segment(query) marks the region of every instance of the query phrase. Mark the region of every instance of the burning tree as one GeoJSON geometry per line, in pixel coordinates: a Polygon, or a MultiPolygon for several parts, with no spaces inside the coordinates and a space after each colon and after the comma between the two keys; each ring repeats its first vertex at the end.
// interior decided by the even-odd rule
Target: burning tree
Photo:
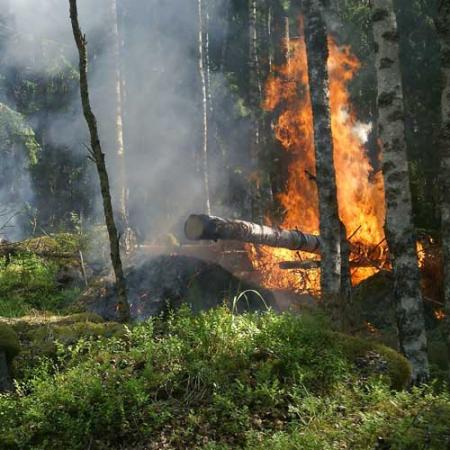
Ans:
{"type": "Polygon", "coordinates": [[[305,2],[305,39],[307,51],[309,85],[313,122],[316,166],[316,178],[319,200],[319,225],[322,244],[321,261],[321,292],[323,298],[332,300],[337,298],[340,294],[341,288],[341,229],[338,211],[336,180],[334,161],[329,99],[328,70],[327,72],[328,50],[326,27],[321,14],[318,1],[314,0],[305,2]]]}
{"type": "MultiPolygon", "coordinates": [[[[359,69],[360,63],[352,54],[349,47],[340,46],[329,36],[328,41],[328,60],[329,94],[334,163],[335,167],[339,216],[348,231],[346,238],[351,239],[351,274],[354,285],[367,278],[388,265],[387,252],[383,228],[384,220],[384,191],[382,174],[374,171],[365,147],[366,136],[371,126],[359,122],[351,104],[347,86],[359,69]]],[[[319,204],[314,146],[313,117],[310,93],[306,48],[301,20],[299,20],[298,35],[285,37],[284,48],[289,44],[289,56],[283,65],[275,67],[266,84],[264,108],[274,114],[274,130],[277,139],[290,159],[288,179],[285,191],[278,198],[286,213],[280,227],[288,229],[300,228],[305,233],[319,234],[319,204]]],[[[279,262],[292,262],[299,265],[308,256],[280,248],[249,248],[255,269],[262,271],[264,284],[269,287],[304,289],[305,284],[299,281],[298,273],[279,269],[279,262]]],[[[318,294],[318,269],[310,269],[305,289],[318,294]]]]}

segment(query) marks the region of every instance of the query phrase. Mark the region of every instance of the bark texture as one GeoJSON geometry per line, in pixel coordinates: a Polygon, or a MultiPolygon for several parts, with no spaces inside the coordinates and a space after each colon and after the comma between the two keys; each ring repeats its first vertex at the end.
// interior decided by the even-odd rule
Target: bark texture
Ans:
{"type": "Polygon", "coordinates": [[[116,152],[118,160],[119,172],[119,178],[118,182],[119,186],[119,210],[123,220],[127,221],[126,190],[126,175],[125,154],[123,122],[123,94],[122,77],[120,59],[120,41],[118,21],[117,3],[116,0],[111,0],[112,34],[114,73],[115,116],[116,152]]]}
{"type": "Polygon", "coordinates": [[[135,234],[130,226],[128,211],[128,190],[127,179],[126,156],[124,134],[124,111],[125,85],[121,60],[121,37],[119,29],[119,18],[117,0],[111,0],[110,7],[112,26],[111,34],[112,34],[113,65],[114,75],[113,79],[114,89],[115,111],[115,139],[117,163],[118,169],[117,173],[118,179],[118,210],[122,227],[120,239],[121,244],[126,254],[132,253],[136,239],[135,234]]]}
{"type": "Polygon", "coordinates": [[[74,38],[78,49],[79,57],[80,85],[80,91],[83,113],[90,132],[90,138],[92,157],[94,159],[99,177],[105,220],[109,238],[112,264],[116,280],[117,298],[117,310],[118,320],[125,322],[129,320],[130,312],[127,296],[126,284],[120,255],[119,238],[113,212],[109,180],[105,162],[105,156],[102,150],[98,133],[97,125],[97,121],[90,104],[87,74],[87,68],[88,64],[86,38],[81,31],[78,20],[77,0],[69,0],[70,6],[70,15],[74,38]]]}
{"type": "Polygon", "coordinates": [[[449,356],[450,358],[450,0],[442,0],[438,15],[436,21],[436,27],[440,41],[441,53],[442,90],[441,99],[441,133],[440,137],[441,157],[441,178],[440,182],[441,188],[441,224],[442,244],[444,268],[444,301],[446,314],[448,347],[449,356]]]}
{"type": "Polygon", "coordinates": [[[411,363],[413,371],[413,383],[419,383],[429,377],[427,354],[427,342],[424,323],[422,299],[417,258],[415,233],[412,220],[412,205],[408,169],[404,122],[404,110],[402,84],[399,59],[399,40],[395,13],[392,0],[373,0],[372,5],[373,32],[376,49],[376,66],[378,89],[378,104],[379,114],[378,123],[379,141],[381,146],[386,197],[386,233],[394,272],[395,286],[394,293],[396,304],[397,320],[401,350],[411,363]]]}
{"type": "Polygon", "coordinates": [[[0,349],[0,393],[10,391],[12,388],[12,382],[9,370],[8,362],[6,353],[4,350],[0,349]]]}
{"type": "Polygon", "coordinates": [[[260,76],[260,68],[258,52],[257,0],[248,0],[249,14],[249,51],[248,55],[249,75],[249,103],[251,110],[250,137],[250,144],[249,148],[250,158],[250,190],[251,216],[254,221],[262,224],[264,217],[264,210],[262,188],[263,181],[261,177],[263,176],[260,169],[261,161],[261,126],[258,112],[259,112],[262,99],[262,92],[260,76]]]}
{"type": "Polygon", "coordinates": [[[240,220],[228,220],[213,216],[201,215],[190,215],[185,224],[185,233],[187,238],[193,240],[233,240],[276,247],[315,253],[320,253],[321,241],[318,236],[307,234],[297,230],[283,230],[257,224],[240,220]]]}
{"type": "Polygon", "coordinates": [[[206,26],[203,0],[198,0],[198,18],[199,22],[198,41],[198,64],[201,83],[202,101],[203,125],[203,135],[200,167],[202,172],[205,203],[205,211],[209,214],[211,214],[211,207],[210,196],[209,179],[208,144],[209,140],[208,131],[208,87],[207,68],[205,50],[205,43],[207,42],[206,33],[206,26]]]}
{"type": "Polygon", "coordinates": [[[333,144],[329,100],[329,88],[327,62],[328,58],[328,50],[326,26],[321,14],[318,0],[310,0],[305,2],[305,38],[308,62],[309,88],[310,92],[313,116],[316,165],[316,176],[319,198],[320,233],[321,239],[321,290],[323,299],[331,301],[339,296],[341,291],[341,240],[340,236],[341,230],[338,210],[336,180],[333,155],[333,144]]]}

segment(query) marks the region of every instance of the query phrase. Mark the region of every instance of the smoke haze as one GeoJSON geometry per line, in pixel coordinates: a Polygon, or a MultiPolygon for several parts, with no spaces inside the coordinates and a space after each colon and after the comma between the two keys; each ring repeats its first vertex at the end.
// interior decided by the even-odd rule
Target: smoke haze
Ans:
{"type": "MultiPolygon", "coordinates": [[[[196,1],[118,0],[121,72],[125,81],[124,98],[124,135],[129,194],[129,212],[132,220],[148,238],[178,226],[185,214],[192,210],[201,210],[203,203],[202,177],[198,174],[195,159],[201,148],[201,91],[198,67],[198,10],[196,1]]],[[[61,0],[4,0],[0,2],[9,27],[7,40],[3,44],[3,61],[20,71],[36,74],[77,66],[77,55],[69,17],[69,1],[61,0]]],[[[117,196],[117,166],[115,132],[115,96],[111,0],[78,0],[80,26],[87,37],[90,58],[89,77],[92,106],[98,120],[100,136],[109,167],[114,196],[117,196]]],[[[85,146],[89,142],[86,125],[82,116],[78,90],[63,110],[46,112],[46,121],[51,123],[44,136],[40,136],[45,153],[47,143],[71,153],[71,157],[84,158],[88,155],[85,146]]],[[[219,47],[225,31],[210,29],[210,39],[219,47]]],[[[222,182],[218,176],[216,161],[210,161],[216,187],[222,182]]],[[[37,129],[42,118],[38,112],[30,118],[31,126],[37,129]]],[[[97,179],[92,180],[92,197],[98,198],[97,179]]],[[[222,76],[217,73],[212,81],[226,86],[222,76]]],[[[215,2],[214,8],[222,8],[222,2],[215,2]]]]}

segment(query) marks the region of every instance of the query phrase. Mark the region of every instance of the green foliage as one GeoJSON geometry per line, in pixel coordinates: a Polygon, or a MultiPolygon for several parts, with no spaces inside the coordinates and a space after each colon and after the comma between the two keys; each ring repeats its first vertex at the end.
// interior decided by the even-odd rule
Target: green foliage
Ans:
{"type": "Polygon", "coordinates": [[[59,267],[60,260],[49,261],[31,252],[38,250],[51,253],[72,253],[80,244],[77,236],[65,234],[51,236],[38,238],[26,241],[18,247],[18,253],[9,257],[0,257],[0,316],[14,317],[26,314],[35,309],[55,311],[66,305],[78,295],[78,290],[74,289],[63,291],[57,287],[55,278],[59,267]]]}
{"type": "Polygon", "coordinates": [[[390,380],[390,384],[393,388],[398,390],[406,388],[411,378],[411,368],[407,360],[400,354],[394,350],[380,343],[372,342],[359,338],[353,337],[338,333],[336,333],[336,337],[342,350],[349,360],[355,362],[359,360],[363,363],[370,365],[376,362],[368,360],[366,361],[360,359],[365,357],[370,352],[375,352],[382,357],[382,364],[387,363],[386,368],[386,374],[390,380]]]}
{"type": "Polygon", "coordinates": [[[123,325],[116,323],[96,323],[84,320],[81,315],[77,315],[72,319],[74,323],[61,325],[61,321],[58,325],[49,325],[37,328],[27,335],[31,342],[30,347],[33,352],[41,354],[52,355],[56,353],[58,343],[67,346],[72,345],[83,339],[103,337],[122,337],[126,335],[126,329],[123,325]]]}
{"type": "Polygon", "coordinates": [[[268,448],[283,449],[374,448],[379,437],[394,448],[422,448],[426,441],[431,449],[445,448],[450,414],[449,394],[437,394],[428,388],[406,392],[393,393],[383,379],[374,373],[363,377],[350,358],[341,351],[342,336],[329,332],[328,324],[321,318],[266,313],[235,316],[226,308],[218,308],[195,316],[185,309],[165,320],[157,319],[137,326],[122,336],[108,339],[89,333],[58,347],[56,359],[43,358],[18,384],[18,393],[0,397],[0,447],[7,449],[29,448],[50,449],[118,448],[125,443],[129,447],[150,442],[153,448],[253,449],[268,448]]]}
{"type": "Polygon", "coordinates": [[[22,156],[16,154],[23,151],[26,155],[24,162],[25,167],[31,166],[37,164],[38,153],[40,148],[35,138],[34,131],[26,124],[23,116],[0,102],[0,152],[2,159],[5,164],[1,166],[8,169],[8,158],[16,160],[22,156]]]}

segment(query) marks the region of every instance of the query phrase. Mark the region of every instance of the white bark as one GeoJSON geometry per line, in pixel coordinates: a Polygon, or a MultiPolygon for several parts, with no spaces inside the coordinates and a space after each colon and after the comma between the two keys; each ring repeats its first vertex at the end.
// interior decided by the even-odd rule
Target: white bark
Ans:
{"type": "Polygon", "coordinates": [[[231,220],[213,216],[203,215],[192,215],[185,221],[185,234],[188,239],[193,240],[233,240],[250,243],[266,245],[279,248],[285,248],[293,250],[299,250],[312,253],[320,253],[321,245],[321,241],[319,236],[312,235],[296,230],[285,230],[274,228],[240,220],[231,220]]]}
{"type": "Polygon", "coordinates": [[[203,183],[205,207],[207,214],[211,214],[210,192],[209,185],[208,139],[208,102],[207,81],[204,46],[205,44],[205,29],[203,5],[203,0],[198,0],[198,17],[199,21],[198,42],[198,64],[201,82],[202,102],[203,126],[203,134],[201,158],[201,168],[203,176],[203,183]]]}
{"type": "Polygon", "coordinates": [[[289,78],[291,75],[291,52],[290,31],[290,22],[289,17],[285,17],[284,20],[284,34],[285,54],[285,58],[288,70],[289,78]]]}
{"type": "Polygon", "coordinates": [[[123,117],[123,86],[120,59],[120,39],[118,23],[117,3],[116,0],[111,0],[112,32],[112,40],[114,71],[114,84],[115,106],[115,134],[116,152],[118,163],[119,203],[119,210],[123,221],[127,223],[127,206],[126,202],[127,192],[125,155],[123,117]]]}
{"type": "Polygon", "coordinates": [[[386,232],[395,278],[395,295],[400,344],[402,351],[411,363],[413,371],[413,382],[418,383],[428,378],[429,374],[427,355],[427,342],[424,323],[422,298],[420,288],[415,234],[412,219],[412,205],[408,169],[404,123],[403,93],[399,59],[399,40],[395,15],[392,0],[373,0],[373,30],[376,49],[376,62],[379,116],[378,121],[379,140],[381,145],[386,196],[386,232]]]}

